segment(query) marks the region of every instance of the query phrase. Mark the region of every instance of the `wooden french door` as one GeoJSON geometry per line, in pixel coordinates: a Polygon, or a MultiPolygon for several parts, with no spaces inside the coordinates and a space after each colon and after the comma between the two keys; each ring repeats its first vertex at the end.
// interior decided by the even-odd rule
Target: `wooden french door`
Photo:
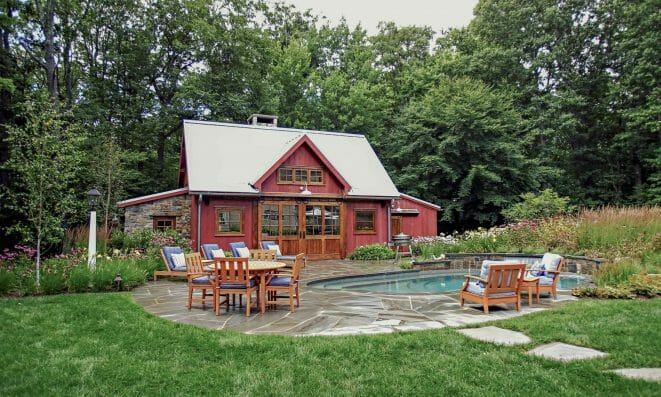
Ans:
{"type": "Polygon", "coordinates": [[[266,201],[259,204],[258,209],[259,214],[258,219],[259,242],[272,240],[278,243],[283,255],[295,255],[299,253],[305,253],[308,259],[329,259],[340,258],[343,254],[344,239],[342,235],[343,231],[343,207],[341,203],[336,201],[324,202],[267,201],[266,201]]]}

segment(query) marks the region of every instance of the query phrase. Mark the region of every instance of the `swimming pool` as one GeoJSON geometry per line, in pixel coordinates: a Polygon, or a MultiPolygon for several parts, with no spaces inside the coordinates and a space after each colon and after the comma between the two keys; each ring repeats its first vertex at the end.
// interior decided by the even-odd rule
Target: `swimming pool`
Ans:
{"type": "MultiPolygon", "coordinates": [[[[464,273],[449,273],[445,271],[407,271],[403,272],[388,273],[360,276],[347,277],[314,281],[307,285],[318,288],[367,292],[398,294],[430,294],[456,292],[460,289],[465,280],[464,273]]],[[[587,282],[584,276],[562,274],[558,282],[558,289],[571,289],[587,282]]]]}

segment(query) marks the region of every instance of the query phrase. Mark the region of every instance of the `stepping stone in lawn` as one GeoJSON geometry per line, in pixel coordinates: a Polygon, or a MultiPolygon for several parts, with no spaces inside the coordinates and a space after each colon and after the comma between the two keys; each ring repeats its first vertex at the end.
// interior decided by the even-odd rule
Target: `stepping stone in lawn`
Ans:
{"type": "Polygon", "coordinates": [[[567,362],[577,360],[594,358],[607,356],[609,354],[588,348],[576,346],[558,342],[548,344],[541,345],[529,351],[528,354],[567,362]]]}
{"type": "Polygon", "coordinates": [[[621,369],[616,369],[610,371],[627,378],[644,380],[651,381],[661,382],[661,368],[625,368],[621,369]]]}
{"type": "Polygon", "coordinates": [[[500,328],[493,326],[487,326],[487,327],[457,330],[458,332],[475,339],[487,342],[492,342],[498,344],[508,345],[521,344],[526,344],[531,342],[531,339],[523,333],[500,328]]]}

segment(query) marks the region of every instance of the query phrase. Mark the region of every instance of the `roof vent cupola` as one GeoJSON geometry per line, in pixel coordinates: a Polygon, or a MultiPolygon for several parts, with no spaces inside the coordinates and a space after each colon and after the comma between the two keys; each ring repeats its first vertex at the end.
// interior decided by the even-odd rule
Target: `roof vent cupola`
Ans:
{"type": "Polygon", "coordinates": [[[254,126],[273,127],[277,127],[277,116],[260,114],[252,114],[247,120],[249,124],[254,126]]]}

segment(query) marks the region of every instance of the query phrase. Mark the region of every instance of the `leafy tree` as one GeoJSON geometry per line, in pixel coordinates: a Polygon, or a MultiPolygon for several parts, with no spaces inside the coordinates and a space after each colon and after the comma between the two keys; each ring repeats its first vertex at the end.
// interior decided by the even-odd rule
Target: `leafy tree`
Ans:
{"type": "Polygon", "coordinates": [[[27,222],[14,224],[9,228],[19,232],[25,242],[37,245],[36,274],[37,287],[40,281],[40,268],[43,243],[55,243],[63,237],[61,223],[66,213],[76,206],[75,193],[72,188],[81,158],[78,148],[80,132],[77,125],[67,120],[67,116],[57,109],[44,92],[40,92],[25,103],[21,113],[25,120],[25,126],[10,128],[8,139],[10,147],[10,157],[6,165],[12,174],[13,184],[2,192],[4,200],[8,201],[13,210],[25,216],[27,222]]]}
{"type": "Polygon", "coordinates": [[[503,216],[510,221],[533,220],[537,220],[559,215],[563,215],[573,211],[573,207],[568,205],[570,199],[567,197],[560,197],[556,192],[551,189],[546,189],[538,194],[530,192],[521,195],[521,201],[512,205],[508,208],[502,211],[503,216]]]}
{"type": "Polygon", "coordinates": [[[520,115],[514,107],[509,94],[492,90],[479,81],[463,78],[442,80],[421,98],[412,101],[404,111],[393,139],[392,173],[397,184],[403,191],[443,206],[442,222],[451,227],[472,227],[480,225],[497,223],[500,219],[500,212],[520,194],[537,187],[536,173],[538,164],[535,160],[526,158],[521,150],[523,140],[520,115]]]}

